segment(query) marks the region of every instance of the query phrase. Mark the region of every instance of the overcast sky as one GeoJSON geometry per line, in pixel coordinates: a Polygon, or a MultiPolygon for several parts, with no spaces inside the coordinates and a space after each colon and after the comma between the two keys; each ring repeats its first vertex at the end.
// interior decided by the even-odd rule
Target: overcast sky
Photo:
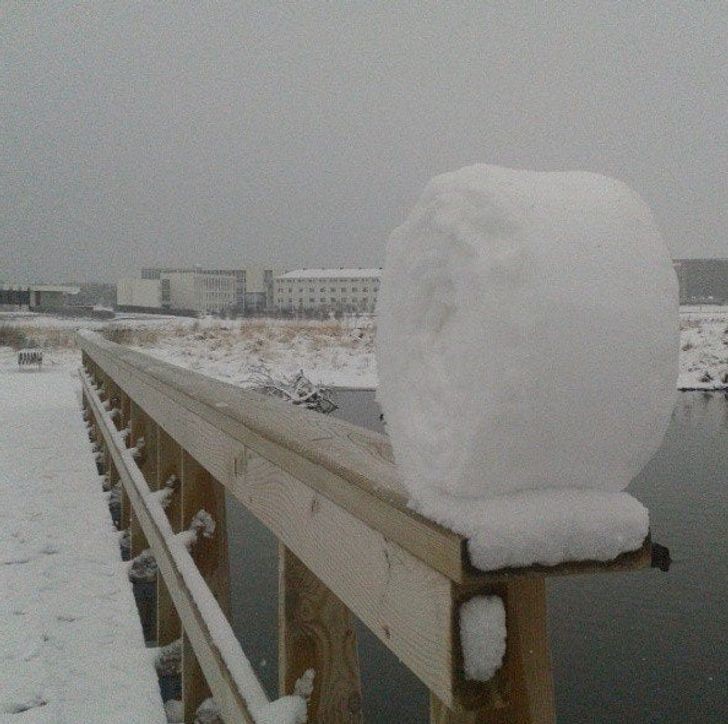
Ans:
{"type": "Polygon", "coordinates": [[[477,161],[546,170],[583,169],[615,176],[635,187],[653,208],[673,256],[728,256],[728,1],[676,3],[613,2],[341,3],[137,3],[41,4],[1,2],[0,11],[1,81],[0,280],[110,280],[136,273],[141,265],[241,265],[264,262],[293,266],[382,265],[387,235],[400,223],[430,177],[477,161]]]}

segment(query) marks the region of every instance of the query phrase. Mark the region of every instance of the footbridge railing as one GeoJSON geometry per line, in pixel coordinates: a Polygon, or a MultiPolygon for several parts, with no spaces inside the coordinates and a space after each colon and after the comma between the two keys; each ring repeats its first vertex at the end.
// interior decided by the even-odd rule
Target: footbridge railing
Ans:
{"type": "Polygon", "coordinates": [[[228,491],[279,539],[279,694],[293,695],[308,669],[315,672],[308,708],[308,722],[362,721],[362,695],[353,615],[359,618],[431,691],[431,722],[553,722],[554,698],[549,658],[544,576],[649,566],[649,544],[608,564],[590,562],[483,573],[469,565],[464,539],[409,510],[387,438],[344,422],[298,408],[180,368],[113,343],[90,331],[78,335],[83,355],[83,403],[103,450],[112,483],[122,483],[122,527],[130,529],[132,557],[150,548],[158,565],[157,640],[160,647],[183,636],[182,690],[185,721],[191,721],[197,706],[212,694],[225,722],[294,721],[298,698],[270,702],[229,626],[230,599],[224,493],[228,491]],[[490,682],[477,682],[465,678],[459,626],[459,608],[473,596],[498,595],[505,601],[507,641],[503,664],[490,682]]]}

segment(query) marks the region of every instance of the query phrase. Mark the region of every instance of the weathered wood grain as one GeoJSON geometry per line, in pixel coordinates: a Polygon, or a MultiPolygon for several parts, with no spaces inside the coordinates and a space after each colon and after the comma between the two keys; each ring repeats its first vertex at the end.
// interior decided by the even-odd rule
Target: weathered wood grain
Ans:
{"type": "MultiPolygon", "coordinates": [[[[157,581],[157,640],[158,646],[165,646],[181,637],[181,623],[168,589],[162,576],[158,574],[157,581]]],[[[171,477],[180,478],[181,462],[182,451],[178,444],[162,429],[155,423],[157,429],[156,462],[157,489],[163,488],[171,477]]],[[[172,490],[166,510],[172,531],[178,534],[182,529],[181,502],[181,491],[178,483],[172,490]]]]}
{"type": "MultiPolygon", "coordinates": [[[[137,464],[151,489],[155,489],[156,477],[150,485],[150,476],[144,472],[148,468],[147,461],[149,457],[146,448],[146,440],[144,439],[145,427],[140,406],[132,399],[128,399],[129,415],[128,424],[130,431],[127,440],[128,447],[135,448],[141,438],[145,447],[137,459],[137,464]]],[[[133,510],[129,510],[130,538],[130,557],[135,558],[150,546],[133,510]]],[[[109,387],[108,380],[105,386],[109,387]]]]}
{"type": "Polygon", "coordinates": [[[293,691],[296,682],[309,668],[315,671],[314,688],[308,708],[309,720],[325,722],[363,722],[362,695],[357,647],[357,638],[352,615],[348,609],[294,554],[281,544],[279,550],[279,691],[282,696],[293,691]]]}
{"type": "Polygon", "coordinates": [[[211,690],[206,680],[188,636],[183,632],[182,651],[182,699],[184,711],[184,724],[196,724],[195,714],[201,703],[211,696],[211,690]]]}
{"type": "Polygon", "coordinates": [[[453,702],[455,683],[452,660],[452,610],[451,581],[328,499],[254,453],[249,451],[230,490],[290,549],[315,576],[357,616],[431,689],[448,702],[453,702]]]}
{"type": "MultiPolygon", "coordinates": [[[[79,343],[113,378],[126,394],[144,400],[148,413],[164,426],[174,425],[173,437],[186,449],[195,442],[195,426],[207,422],[214,431],[223,432],[239,446],[244,445],[257,452],[347,509],[351,510],[371,525],[438,570],[457,580],[463,576],[462,538],[410,510],[386,438],[345,422],[311,414],[276,400],[264,397],[149,358],[97,337],[82,336],[79,343]],[[170,409],[188,411],[186,429],[169,415],[170,409]]],[[[202,457],[189,450],[221,482],[230,471],[224,466],[210,467],[210,456],[202,457]]],[[[215,435],[206,435],[207,442],[213,442],[215,435]]]]}
{"type": "Polygon", "coordinates": [[[194,517],[199,511],[204,510],[212,516],[215,528],[210,538],[199,534],[192,550],[192,556],[200,572],[224,613],[229,617],[230,609],[230,595],[228,541],[226,523],[225,491],[222,485],[196,460],[187,452],[182,450],[181,482],[181,504],[182,530],[188,529],[194,517]]]}

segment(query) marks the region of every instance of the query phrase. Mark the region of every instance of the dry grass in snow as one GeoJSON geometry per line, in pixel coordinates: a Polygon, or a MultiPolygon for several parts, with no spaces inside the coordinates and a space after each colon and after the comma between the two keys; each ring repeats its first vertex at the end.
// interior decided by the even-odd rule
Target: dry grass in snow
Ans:
{"type": "Polygon", "coordinates": [[[275,377],[289,378],[301,370],[316,384],[340,386],[371,387],[376,386],[376,367],[374,357],[374,325],[370,318],[327,321],[301,320],[247,319],[230,321],[209,319],[172,323],[156,329],[139,329],[135,327],[105,331],[105,336],[175,364],[202,372],[218,379],[242,386],[253,385],[251,377],[256,370],[264,367],[275,377]]]}
{"type": "Polygon", "coordinates": [[[704,307],[681,307],[681,333],[680,374],[678,386],[682,389],[722,389],[728,387],[728,307],[704,307]]]}
{"type": "MultiPolygon", "coordinates": [[[[356,318],[328,321],[264,319],[221,320],[209,318],[197,319],[143,315],[121,315],[111,322],[87,319],[67,319],[35,314],[0,313],[0,348],[6,364],[12,361],[13,351],[26,346],[37,346],[44,350],[45,364],[78,364],[78,350],[75,338],[76,328],[96,329],[112,341],[129,346],[175,364],[200,371],[213,377],[242,386],[249,386],[252,373],[262,366],[276,377],[290,377],[302,369],[314,383],[333,386],[376,387],[377,379],[374,351],[376,324],[372,318],[356,318]]],[[[679,389],[722,389],[728,387],[728,306],[681,307],[680,318],[681,338],[679,389]]]]}

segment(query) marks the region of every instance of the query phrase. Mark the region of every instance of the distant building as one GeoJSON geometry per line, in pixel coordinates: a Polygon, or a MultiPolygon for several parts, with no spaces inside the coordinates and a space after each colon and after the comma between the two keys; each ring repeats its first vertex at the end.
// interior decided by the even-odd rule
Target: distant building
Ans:
{"type": "Polygon", "coordinates": [[[338,269],[302,269],[288,272],[275,278],[275,298],[276,308],[281,312],[293,313],[300,312],[370,313],[375,311],[382,270],[378,268],[361,269],[357,268],[340,268],[338,269]]]}
{"type": "Polygon", "coordinates": [[[275,300],[275,278],[286,271],[282,269],[266,269],[258,267],[250,267],[245,270],[245,297],[244,308],[246,312],[255,312],[270,311],[276,309],[275,300]]]}
{"type": "Polygon", "coordinates": [[[65,307],[69,296],[80,294],[80,287],[67,285],[51,285],[39,284],[31,285],[9,284],[0,284],[0,306],[25,306],[31,310],[60,309],[65,307]]]}
{"type": "Polygon", "coordinates": [[[678,279],[680,304],[695,303],[728,303],[728,259],[724,258],[695,258],[691,259],[675,259],[673,263],[678,279]]]}
{"type": "Polygon", "coordinates": [[[136,308],[143,308],[153,310],[161,310],[161,292],[159,280],[149,279],[126,278],[118,280],[116,293],[117,305],[121,307],[136,308]]]}
{"type": "Polygon", "coordinates": [[[180,310],[198,313],[219,313],[228,311],[240,313],[251,313],[272,310],[274,306],[273,278],[280,270],[252,267],[244,269],[206,269],[196,268],[143,268],[139,279],[121,279],[118,285],[117,305],[123,309],[143,308],[149,311],[180,310]]]}

